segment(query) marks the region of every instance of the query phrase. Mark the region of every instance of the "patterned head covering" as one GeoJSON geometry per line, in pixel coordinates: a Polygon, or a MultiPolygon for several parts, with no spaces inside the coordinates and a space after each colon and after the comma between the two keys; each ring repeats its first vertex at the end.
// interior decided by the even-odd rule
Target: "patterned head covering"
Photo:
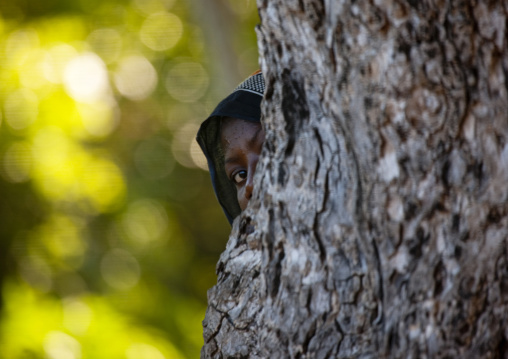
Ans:
{"type": "Polygon", "coordinates": [[[207,159],[210,174],[214,190],[217,198],[225,213],[230,225],[236,217],[242,212],[238,203],[235,185],[230,181],[225,172],[224,167],[224,156],[222,147],[220,134],[221,128],[221,119],[225,117],[230,117],[260,123],[261,111],[260,105],[265,89],[265,84],[261,71],[257,71],[236,87],[234,91],[217,105],[215,109],[211,114],[202,124],[197,135],[197,141],[207,159]]]}

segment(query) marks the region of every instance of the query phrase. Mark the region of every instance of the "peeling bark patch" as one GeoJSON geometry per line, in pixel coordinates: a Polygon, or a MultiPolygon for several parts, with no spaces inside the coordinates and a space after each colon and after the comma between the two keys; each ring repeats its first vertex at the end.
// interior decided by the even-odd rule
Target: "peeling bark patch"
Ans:
{"type": "MultiPolygon", "coordinates": [[[[274,92],[274,79],[272,78],[271,77],[266,85],[266,88],[264,96],[264,101],[268,101],[272,99],[274,92]]],[[[280,47],[280,44],[279,43],[278,48],[280,47]]]]}
{"type": "Polygon", "coordinates": [[[503,335],[499,335],[500,339],[498,346],[498,357],[501,358],[506,357],[506,356],[508,353],[508,341],[503,335]]]}
{"type": "Polygon", "coordinates": [[[491,208],[487,216],[487,218],[488,222],[496,224],[497,223],[501,220],[502,217],[497,208],[493,207],[495,208],[491,208]]]}
{"type": "Polygon", "coordinates": [[[475,277],[471,276],[467,276],[461,279],[459,286],[459,294],[465,299],[469,298],[474,295],[478,293],[481,286],[480,281],[475,277]]]}
{"type": "Polygon", "coordinates": [[[505,301],[508,301],[508,262],[506,252],[506,247],[503,254],[502,254],[497,261],[496,266],[496,275],[498,279],[500,288],[501,295],[505,301]]]}
{"type": "Polygon", "coordinates": [[[303,122],[309,118],[309,112],[305,90],[302,84],[291,76],[291,73],[286,69],[282,74],[282,104],[281,108],[285,121],[285,128],[288,135],[288,141],[285,153],[286,157],[292,153],[297,138],[303,122]]]}
{"type": "Polygon", "coordinates": [[[288,178],[288,174],[287,165],[283,162],[279,165],[278,172],[277,181],[280,186],[284,186],[286,183],[288,178]]]}
{"type": "Polygon", "coordinates": [[[314,336],[316,332],[316,322],[313,322],[308,330],[307,334],[303,343],[302,344],[303,349],[303,353],[307,353],[309,344],[311,340],[314,336]]]}
{"type": "MultiPolygon", "coordinates": [[[[323,141],[323,140],[320,134],[318,129],[316,128],[314,128],[314,133],[319,145],[320,152],[321,156],[324,156],[323,141]]],[[[316,176],[318,171],[319,170],[316,170],[316,176]]]]}
{"type": "Polygon", "coordinates": [[[440,261],[436,266],[434,270],[434,296],[437,296],[436,297],[442,293],[444,286],[444,282],[446,278],[446,270],[442,262],[440,261]]]}
{"type": "Polygon", "coordinates": [[[459,232],[460,228],[460,214],[457,214],[457,213],[452,216],[452,231],[455,232],[459,232]]]}
{"type": "Polygon", "coordinates": [[[326,257],[326,250],[321,237],[320,235],[319,224],[318,215],[317,213],[314,222],[313,233],[319,248],[320,258],[322,262],[324,262],[326,257]]]}
{"type": "Polygon", "coordinates": [[[274,298],[277,296],[281,283],[282,262],[285,256],[284,250],[281,244],[278,249],[279,252],[277,258],[274,259],[270,265],[270,269],[268,275],[269,278],[273,278],[269,284],[269,292],[271,297],[274,298]]]}
{"type": "MultiPolygon", "coordinates": [[[[268,226],[269,230],[269,233],[275,233],[275,215],[274,211],[271,207],[268,212],[268,218],[269,222],[268,226]]],[[[269,238],[266,244],[269,255],[271,260],[273,253],[273,242],[272,238],[269,238]]]]}
{"type": "Polygon", "coordinates": [[[394,148],[390,143],[386,143],[384,151],[384,156],[380,160],[378,166],[378,171],[380,175],[386,182],[390,182],[393,179],[399,177],[400,171],[397,160],[397,156],[394,148]]]}
{"type": "Polygon", "coordinates": [[[255,226],[251,225],[251,218],[249,217],[245,217],[247,218],[243,218],[241,223],[240,226],[240,235],[248,235],[254,232],[254,227],[255,226]]]}
{"type": "Polygon", "coordinates": [[[306,8],[306,14],[313,29],[317,32],[324,32],[323,26],[326,16],[325,16],[323,0],[320,0],[315,2],[311,2],[306,8]]]}
{"type": "Polygon", "coordinates": [[[396,328],[392,328],[389,332],[387,341],[388,343],[388,347],[391,349],[397,350],[399,347],[399,336],[397,331],[396,328]]]}

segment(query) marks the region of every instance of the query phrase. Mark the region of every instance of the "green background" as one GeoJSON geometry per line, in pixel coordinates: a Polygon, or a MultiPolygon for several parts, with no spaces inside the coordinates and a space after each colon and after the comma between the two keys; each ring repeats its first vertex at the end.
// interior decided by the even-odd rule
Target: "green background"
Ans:
{"type": "Polygon", "coordinates": [[[225,245],[230,228],[214,197],[203,158],[194,140],[198,126],[224,96],[259,67],[254,26],[259,22],[254,0],[61,0],[32,1],[6,0],[0,2],[0,276],[1,291],[0,328],[0,358],[49,358],[53,359],[106,358],[150,359],[198,357],[203,342],[201,325],[206,307],[206,291],[216,283],[215,265],[225,245]]]}

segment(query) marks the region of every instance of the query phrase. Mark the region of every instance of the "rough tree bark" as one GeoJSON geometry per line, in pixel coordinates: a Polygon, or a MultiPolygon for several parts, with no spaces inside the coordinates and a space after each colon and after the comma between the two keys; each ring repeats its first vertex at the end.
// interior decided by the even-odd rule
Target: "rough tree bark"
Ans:
{"type": "Polygon", "coordinates": [[[204,323],[203,358],[508,358],[508,89],[507,0],[258,0],[261,22],[258,32],[262,68],[268,87],[263,105],[267,138],[256,176],[256,196],[234,225],[228,244],[217,266],[218,284],[209,291],[209,306],[204,323]]]}

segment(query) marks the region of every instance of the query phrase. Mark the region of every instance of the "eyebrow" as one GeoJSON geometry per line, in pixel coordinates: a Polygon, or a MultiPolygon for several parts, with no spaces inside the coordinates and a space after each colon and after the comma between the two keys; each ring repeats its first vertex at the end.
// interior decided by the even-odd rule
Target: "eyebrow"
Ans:
{"type": "Polygon", "coordinates": [[[238,162],[239,158],[238,156],[232,156],[234,157],[230,157],[226,158],[224,164],[227,164],[234,163],[238,162]]]}
{"type": "MultiPolygon", "coordinates": [[[[263,129],[261,125],[259,128],[254,134],[247,142],[249,145],[253,145],[257,139],[257,138],[259,134],[263,129]]],[[[233,157],[229,157],[225,158],[225,163],[224,161],[225,166],[227,164],[238,162],[239,158],[238,156],[231,156],[233,157]]],[[[225,152],[227,153],[227,146],[225,152]]]]}

